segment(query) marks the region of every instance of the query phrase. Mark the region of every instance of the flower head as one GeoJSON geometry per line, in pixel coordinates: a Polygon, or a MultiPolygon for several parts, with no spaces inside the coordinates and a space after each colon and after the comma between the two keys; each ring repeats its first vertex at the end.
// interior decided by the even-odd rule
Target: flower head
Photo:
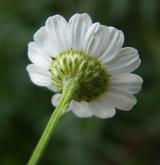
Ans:
{"type": "Polygon", "coordinates": [[[48,18],[44,26],[37,31],[34,36],[34,42],[30,42],[28,46],[28,56],[32,64],[27,65],[27,70],[33,83],[37,85],[46,87],[57,93],[52,98],[52,104],[56,107],[66,82],[67,82],[71,79],[78,81],[78,89],[73,99],[70,104],[68,109],[73,111],[74,114],[79,117],[89,117],[93,115],[102,118],[108,118],[114,116],[116,108],[123,110],[130,110],[137,102],[133,94],[139,93],[143,80],[137,74],[130,73],[137,69],[141,62],[137,50],[130,47],[126,47],[122,48],[124,40],[123,32],[113,27],[105,26],[98,23],[93,23],[89,15],[87,14],[73,14],[68,23],[61,15],[56,15],[48,18]]]}

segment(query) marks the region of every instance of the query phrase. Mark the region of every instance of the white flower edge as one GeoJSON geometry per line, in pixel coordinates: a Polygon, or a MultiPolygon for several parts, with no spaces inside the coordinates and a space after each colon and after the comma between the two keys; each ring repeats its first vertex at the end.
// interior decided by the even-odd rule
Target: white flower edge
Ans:
{"type": "MultiPolygon", "coordinates": [[[[92,23],[90,16],[87,14],[74,14],[71,18],[68,23],[62,16],[58,15],[53,16],[48,18],[44,27],[40,28],[34,35],[34,42],[29,44],[28,52],[28,56],[32,63],[27,68],[27,70],[33,83],[40,86],[44,86],[55,91],[55,87],[51,82],[51,75],[50,77],[49,67],[52,60],[51,57],[56,59],[56,55],[60,52],[69,49],[81,50],[88,54],[92,55],[100,60],[106,68],[107,71],[110,76],[109,79],[109,88],[106,94],[100,97],[94,101],[88,102],[84,101],[80,102],[73,100],[68,108],[73,111],[73,113],[79,117],[89,117],[93,115],[102,118],[108,118],[114,116],[115,112],[115,108],[123,110],[130,110],[136,103],[136,98],[132,95],[138,92],[141,88],[143,81],[138,75],[130,73],[137,69],[141,62],[137,50],[131,47],[123,48],[122,47],[124,41],[124,37],[123,33],[119,30],[113,27],[104,26],[97,23],[92,23]]],[[[55,107],[57,104],[59,93],[52,97],[52,103],[55,107]]]]}
{"type": "MultiPolygon", "coordinates": [[[[126,111],[132,109],[132,108],[136,103],[137,102],[136,98],[132,95],[139,92],[141,88],[141,86],[143,82],[142,78],[134,74],[122,74],[120,75],[115,75],[111,77],[110,82],[110,86],[106,94],[103,95],[94,101],[88,102],[84,101],[82,102],[78,102],[74,100],[70,103],[69,110],[72,110],[75,115],[79,117],[89,117],[93,115],[100,118],[109,118],[114,116],[115,114],[115,108],[117,108],[126,111]]],[[[58,102],[61,95],[60,94],[56,94],[52,97],[52,101],[51,99],[53,105],[56,106],[58,102]]]]}

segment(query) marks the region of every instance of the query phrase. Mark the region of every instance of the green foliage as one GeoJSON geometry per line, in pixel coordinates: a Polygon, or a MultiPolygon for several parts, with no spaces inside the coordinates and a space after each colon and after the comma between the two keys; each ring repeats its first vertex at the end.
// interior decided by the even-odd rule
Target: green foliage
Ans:
{"type": "Polygon", "coordinates": [[[138,103],[132,111],[128,112],[117,111],[116,117],[108,120],[102,120],[94,118],[82,119],[75,117],[72,113],[68,113],[61,122],[57,129],[55,137],[52,140],[41,162],[42,165],[76,165],[151,165],[160,165],[160,113],[159,109],[160,87],[160,45],[160,22],[159,18],[160,10],[160,2],[157,0],[99,0],[39,0],[30,1],[20,0],[1,0],[0,5],[0,85],[0,165],[21,165],[26,163],[36,143],[40,136],[49,117],[52,112],[53,108],[50,103],[50,99],[53,94],[47,90],[33,85],[30,81],[25,68],[29,61],[27,57],[27,43],[32,40],[32,36],[37,29],[44,24],[44,22],[48,16],[59,13],[68,18],[75,12],[86,12],[90,14],[94,21],[99,21],[104,24],[114,26],[122,30],[125,35],[125,46],[131,46],[138,49],[142,60],[142,65],[137,71],[144,79],[144,83],[142,91],[138,96],[138,103]]]}

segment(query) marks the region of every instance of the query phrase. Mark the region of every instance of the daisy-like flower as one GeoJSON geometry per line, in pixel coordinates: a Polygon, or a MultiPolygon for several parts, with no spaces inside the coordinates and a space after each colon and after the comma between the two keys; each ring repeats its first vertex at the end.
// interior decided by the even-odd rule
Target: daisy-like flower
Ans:
{"type": "Polygon", "coordinates": [[[34,41],[29,43],[28,48],[28,56],[32,64],[27,65],[27,70],[33,83],[39,86],[47,87],[56,93],[52,98],[52,104],[56,107],[67,83],[71,83],[71,80],[77,83],[76,91],[68,107],[68,111],[72,110],[74,114],[79,117],[90,117],[93,115],[100,118],[107,118],[115,116],[115,109],[118,109],[126,111],[131,109],[137,102],[134,95],[140,91],[143,80],[138,75],[131,73],[138,68],[141,62],[137,50],[131,47],[126,47],[122,48],[124,40],[123,32],[113,27],[102,25],[99,23],[93,23],[89,15],[87,14],[74,14],[68,22],[60,15],[56,15],[48,18],[44,26],[37,31],[34,36],[34,41]]]}

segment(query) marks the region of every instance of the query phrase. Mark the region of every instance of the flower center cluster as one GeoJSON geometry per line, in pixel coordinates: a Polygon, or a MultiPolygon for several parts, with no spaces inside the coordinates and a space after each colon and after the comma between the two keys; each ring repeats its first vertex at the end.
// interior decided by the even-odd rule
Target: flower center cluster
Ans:
{"type": "Polygon", "coordinates": [[[79,87],[76,94],[74,99],[78,101],[82,101],[84,100],[89,102],[89,101],[93,100],[99,96],[104,92],[107,90],[108,84],[108,75],[106,70],[100,62],[94,57],[81,51],[74,50],[70,49],[72,50],[68,50],[64,51],[57,56],[52,62],[50,70],[51,70],[52,82],[57,88],[60,91],[62,91],[64,86],[67,81],[74,80],[76,79],[79,87]]]}

